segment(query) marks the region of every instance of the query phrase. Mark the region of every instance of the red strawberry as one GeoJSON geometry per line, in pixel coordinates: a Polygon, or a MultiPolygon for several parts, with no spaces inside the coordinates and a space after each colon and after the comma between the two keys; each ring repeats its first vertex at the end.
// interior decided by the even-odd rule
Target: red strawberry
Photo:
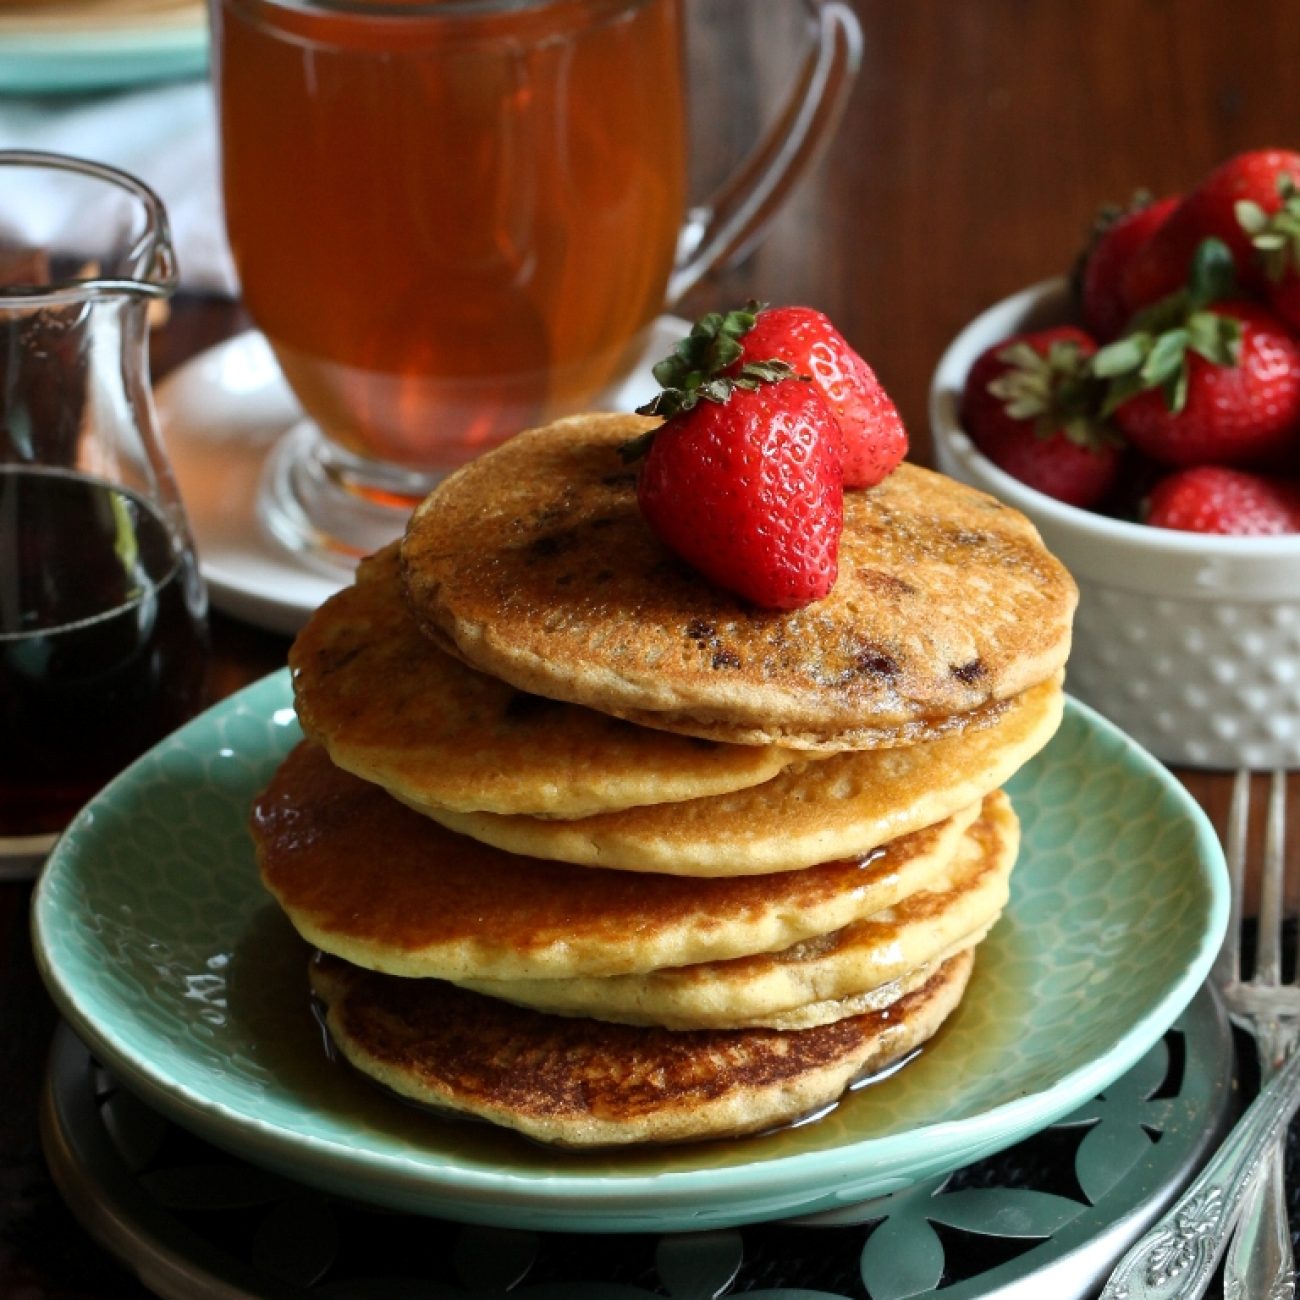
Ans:
{"type": "Polygon", "coordinates": [[[1244,200],[1236,204],[1236,214],[1243,229],[1249,237],[1265,276],[1263,293],[1272,310],[1294,331],[1300,331],[1300,189],[1294,176],[1286,172],[1278,180],[1279,208],[1271,214],[1254,201],[1244,200]]]}
{"type": "Polygon", "coordinates": [[[979,448],[1001,468],[1036,489],[1064,502],[1085,508],[1097,505],[1116,484],[1123,454],[1119,439],[1098,415],[1101,392],[1091,377],[1087,361],[1096,350],[1094,340],[1078,328],[1063,326],[1014,336],[986,350],[971,367],[964,389],[961,412],[963,427],[979,448]]]}
{"type": "Polygon", "coordinates": [[[743,338],[744,358],[756,361],[776,358],[789,364],[797,372],[811,377],[838,420],[844,437],[844,485],[849,488],[871,488],[889,474],[905,456],[908,446],[907,432],[893,403],[879,383],[872,370],[823,313],[807,307],[785,306],[761,310],[753,327],[743,338]]]}
{"type": "Polygon", "coordinates": [[[1135,334],[1110,346],[1096,358],[1095,369],[1115,382],[1108,404],[1122,432],[1141,452],[1167,465],[1255,464],[1300,447],[1300,344],[1271,313],[1251,302],[1227,300],[1193,312],[1173,328],[1156,334],[1135,334]]]}
{"type": "Polygon", "coordinates": [[[1227,468],[1209,465],[1173,472],[1158,483],[1151,493],[1146,519],[1149,525],[1196,532],[1249,536],[1261,536],[1300,533],[1300,481],[1277,479],[1227,468]]]}
{"type": "Polygon", "coordinates": [[[638,479],[638,501],[650,529],[674,552],[720,586],[768,609],[795,609],[826,596],[834,586],[843,521],[842,438],[836,419],[817,387],[780,361],[749,363],[734,371],[739,336],[752,324],[752,312],[706,316],[654,372],[666,389],[641,412],[666,416],[665,424],[624,451],[630,458],[649,448],[638,479]]]}
{"type": "Polygon", "coordinates": [[[1219,238],[1229,247],[1242,284],[1255,288],[1261,282],[1250,238],[1237,221],[1236,206],[1241,200],[1255,203],[1266,213],[1275,212],[1280,205],[1277,180],[1284,173],[1300,178],[1300,153],[1285,150],[1269,149],[1242,153],[1221,164],[1180,202],[1153,237],[1134,255],[1122,278],[1122,295],[1130,314],[1176,291],[1187,279],[1191,259],[1198,245],[1207,237],[1219,238]]]}
{"type": "Polygon", "coordinates": [[[1077,274],[1077,288],[1085,325],[1097,339],[1109,340],[1117,336],[1127,322],[1130,313],[1121,293],[1122,277],[1132,258],[1160,227],[1179,203],[1179,197],[1170,197],[1153,202],[1145,196],[1138,196],[1127,210],[1108,208],[1101,214],[1088,247],[1081,257],[1077,274]]]}

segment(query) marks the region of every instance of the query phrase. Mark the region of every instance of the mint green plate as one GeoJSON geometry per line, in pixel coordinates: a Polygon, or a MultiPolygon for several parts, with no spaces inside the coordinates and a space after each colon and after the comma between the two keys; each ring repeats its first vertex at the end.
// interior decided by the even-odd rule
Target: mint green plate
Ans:
{"type": "Polygon", "coordinates": [[[0,91],[11,93],[55,93],[95,91],[200,75],[206,70],[208,61],[208,27],[201,10],[192,22],[125,26],[114,29],[31,30],[26,32],[8,29],[0,35],[0,91]]]}
{"type": "Polygon", "coordinates": [[[249,801],[299,735],[285,672],[222,702],[142,758],[77,817],[48,862],[34,899],[34,946],[46,983],[64,1015],[95,1053],[144,1100],[218,1145],[298,1179],[363,1199],[470,1222],[583,1231],[678,1231],[810,1213],[884,1193],[991,1153],[1062,1116],[1129,1069],[1175,1019],[1205,977],[1227,922],[1227,889],[1222,854],[1205,817],[1175,779],[1112,726],[1072,701],[1059,735],[1008,787],[1025,829],[1008,912],[983,946],[967,998],[934,1042],[899,1074],[859,1091],[818,1122],[765,1137],[668,1149],[580,1156],[544,1149],[483,1125],[444,1120],[406,1106],[328,1061],[307,1001],[306,949],[261,891],[244,825],[249,801]]]}

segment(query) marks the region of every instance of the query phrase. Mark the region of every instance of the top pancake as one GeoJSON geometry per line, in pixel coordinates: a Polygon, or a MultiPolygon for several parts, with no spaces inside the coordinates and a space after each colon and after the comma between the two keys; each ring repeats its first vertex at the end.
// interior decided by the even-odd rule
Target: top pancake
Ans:
{"type": "Polygon", "coordinates": [[[355,584],[336,594],[314,613],[290,650],[296,710],[306,734],[324,745],[337,766],[384,787],[413,807],[574,818],[631,807],[724,794],[765,782],[802,755],[793,750],[723,744],[641,727],[594,711],[524,693],[465,666],[424,637],[404,606],[398,572],[398,549],[395,544],[360,565],[355,584]]]}
{"type": "Polygon", "coordinates": [[[799,611],[762,611],[715,586],[672,556],[650,533],[635,504],[636,469],[620,460],[618,446],[655,424],[641,416],[577,415],[520,435],[453,474],[416,510],[402,544],[403,579],[411,612],[431,636],[444,638],[467,663],[527,691],[709,737],[810,748],[871,748],[917,738],[906,730],[1014,696],[1057,672],[1068,654],[1076,587],[1025,518],[987,495],[906,463],[871,490],[846,492],[839,580],[829,596],[799,611]]]}

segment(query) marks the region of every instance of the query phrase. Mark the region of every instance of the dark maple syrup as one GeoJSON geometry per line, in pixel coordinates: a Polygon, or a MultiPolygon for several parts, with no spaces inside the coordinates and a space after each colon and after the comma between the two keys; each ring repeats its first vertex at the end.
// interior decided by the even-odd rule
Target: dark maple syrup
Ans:
{"type": "Polygon", "coordinates": [[[0,647],[0,836],[23,836],[55,831],[115,773],[194,712],[201,701],[206,653],[205,599],[191,560],[155,507],[144,498],[94,478],[69,471],[0,464],[0,647]]]}

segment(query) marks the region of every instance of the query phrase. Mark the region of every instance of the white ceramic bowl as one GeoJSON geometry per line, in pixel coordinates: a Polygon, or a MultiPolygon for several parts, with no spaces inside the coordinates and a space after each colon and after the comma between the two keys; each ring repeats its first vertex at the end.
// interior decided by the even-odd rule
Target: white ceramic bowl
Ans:
{"type": "Polygon", "coordinates": [[[980,453],[959,425],[959,407],[965,376],[978,354],[1011,334],[1072,319],[1065,279],[1042,282],[994,305],[970,323],[944,352],[931,383],[930,410],[938,468],[994,495],[1026,514],[1077,580],[1081,593],[1066,687],[1099,710],[1166,762],[1201,767],[1300,768],[1300,535],[1271,538],[1218,537],[1154,528],[1109,518],[1057,502],[1009,476],[980,453]]]}

